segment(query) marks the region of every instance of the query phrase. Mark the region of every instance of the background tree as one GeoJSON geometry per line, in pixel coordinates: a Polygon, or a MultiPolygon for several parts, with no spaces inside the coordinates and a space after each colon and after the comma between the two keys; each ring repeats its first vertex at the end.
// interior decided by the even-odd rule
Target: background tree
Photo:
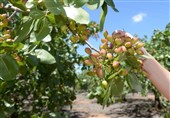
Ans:
{"type": "MultiPolygon", "coordinates": [[[[150,54],[154,56],[159,62],[162,65],[168,70],[170,71],[170,56],[169,51],[170,53],[170,46],[169,48],[170,42],[170,23],[168,23],[165,28],[165,29],[161,31],[159,30],[154,30],[153,36],[152,37],[150,41],[146,42],[146,48],[150,54]]],[[[151,83],[150,81],[148,84],[148,89],[152,91],[154,93],[155,97],[155,103],[156,107],[160,108],[158,109],[164,108],[165,110],[166,113],[167,111],[167,116],[165,117],[169,117],[170,115],[170,113],[168,109],[170,108],[168,108],[170,104],[170,103],[165,100],[158,91],[151,83]]]]}

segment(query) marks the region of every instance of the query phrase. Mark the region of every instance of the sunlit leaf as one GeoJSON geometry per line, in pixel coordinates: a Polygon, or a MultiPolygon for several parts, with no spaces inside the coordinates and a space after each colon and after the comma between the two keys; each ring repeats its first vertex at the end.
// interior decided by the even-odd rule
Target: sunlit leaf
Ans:
{"type": "Polygon", "coordinates": [[[34,0],[27,0],[26,5],[25,3],[26,8],[31,9],[34,5],[34,0]]]}
{"type": "Polygon", "coordinates": [[[81,8],[69,7],[64,7],[65,10],[68,17],[74,20],[78,23],[84,24],[88,24],[89,22],[89,15],[85,10],[81,8]]]}
{"type": "Polygon", "coordinates": [[[56,63],[56,61],[54,57],[47,51],[43,49],[37,49],[36,48],[35,53],[37,57],[38,58],[39,58],[41,63],[48,64],[52,64],[56,63]]]}
{"type": "Polygon", "coordinates": [[[50,35],[47,35],[42,41],[46,42],[50,42],[52,39],[50,35]]]}
{"type": "Polygon", "coordinates": [[[54,14],[57,15],[61,14],[65,14],[65,11],[61,2],[59,1],[48,0],[44,0],[44,3],[48,10],[54,14]]]}

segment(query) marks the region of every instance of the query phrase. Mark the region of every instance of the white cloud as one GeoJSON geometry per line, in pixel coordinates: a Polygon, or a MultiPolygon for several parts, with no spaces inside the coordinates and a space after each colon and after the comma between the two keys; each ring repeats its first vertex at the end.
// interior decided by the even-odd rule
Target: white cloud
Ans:
{"type": "Polygon", "coordinates": [[[147,14],[143,13],[139,13],[137,14],[132,17],[134,23],[135,22],[141,22],[143,19],[147,14]]]}

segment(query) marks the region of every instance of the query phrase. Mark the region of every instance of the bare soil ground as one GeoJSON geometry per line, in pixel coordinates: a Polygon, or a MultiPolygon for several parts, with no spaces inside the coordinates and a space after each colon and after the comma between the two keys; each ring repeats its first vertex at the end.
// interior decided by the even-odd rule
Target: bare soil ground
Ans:
{"type": "Polygon", "coordinates": [[[163,114],[162,111],[159,110],[154,107],[153,106],[154,100],[154,96],[151,94],[145,97],[141,96],[138,94],[128,94],[127,99],[127,101],[122,103],[116,103],[107,107],[103,109],[101,105],[97,104],[95,99],[91,100],[90,100],[86,97],[87,95],[86,91],[85,93],[81,93],[77,94],[77,99],[75,100],[71,109],[68,107],[65,108],[66,111],[69,112],[69,117],[72,118],[163,118],[163,114]]]}

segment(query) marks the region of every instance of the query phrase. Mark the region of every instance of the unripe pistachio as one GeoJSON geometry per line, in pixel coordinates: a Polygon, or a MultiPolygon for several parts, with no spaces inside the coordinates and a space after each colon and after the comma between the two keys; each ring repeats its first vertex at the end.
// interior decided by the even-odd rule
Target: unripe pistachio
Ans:
{"type": "Polygon", "coordinates": [[[76,30],[76,25],[75,21],[70,21],[70,22],[69,26],[72,31],[76,30]]]}
{"type": "Polygon", "coordinates": [[[106,29],[103,33],[104,37],[107,38],[108,34],[107,30],[106,29]]]}
{"type": "Polygon", "coordinates": [[[128,51],[131,55],[134,55],[135,51],[133,48],[129,48],[128,51]]]}
{"type": "Polygon", "coordinates": [[[112,65],[115,69],[116,68],[120,65],[120,62],[118,61],[114,61],[112,65]]]}
{"type": "Polygon", "coordinates": [[[61,31],[64,32],[66,32],[68,28],[66,25],[62,25],[61,27],[61,31]]]}
{"type": "Polygon", "coordinates": [[[124,76],[128,74],[128,71],[126,69],[122,69],[121,72],[122,76],[124,76]]]}
{"type": "Polygon", "coordinates": [[[0,14],[0,19],[4,20],[5,18],[7,21],[6,17],[7,19],[7,14],[0,14]]]}
{"type": "Polygon", "coordinates": [[[93,64],[92,60],[91,59],[87,59],[83,62],[88,66],[92,66],[93,64]]]}
{"type": "Polygon", "coordinates": [[[108,85],[108,84],[106,80],[104,80],[102,81],[102,85],[105,89],[108,85]]]}
{"type": "Polygon", "coordinates": [[[137,36],[136,38],[135,36],[132,40],[132,44],[135,44],[138,40],[137,36]]]}
{"type": "Polygon", "coordinates": [[[132,43],[130,42],[126,42],[125,45],[126,48],[128,48],[132,46],[132,43]]]}
{"type": "Polygon", "coordinates": [[[6,42],[14,42],[14,40],[12,39],[6,39],[6,42]]]}
{"type": "Polygon", "coordinates": [[[142,48],[144,45],[144,43],[140,42],[139,41],[136,45],[136,48],[142,48]]]}
{"type": "Polygon", "coordinates": [[[90,55],[92,52],[90,48],[85,48],[85,52],[90,55]]]}
{"type": "Polygon", "coordinates": [[[2,36],[5,38],[11,38],[11,35],[10,34],[6,34],[2,36]]]}
{"type": "Polygon", "coordinates": [[[84,35],[81,35],[80,38],[81,41],[85,41],[88,40],[88,36],[84,35]]]}
{"type": "Polygon", "coordinates": [[[113,42],[113,37],[111,35],[107,35],[107,38],[106,39],[111,42],[113,42]]]}
{"type": "Polygon", "coordinates": [[[91,53],[90,57],[91,59],[94,63],[95,65],[97,62],[97,58],[93,55],[91,53]]]}
{"type": "Polygon", "coordinates": [[[79,40],[79,36],[70,36],[70,40],[74,43],[75,43],[79,40]]]}
{"type": "Polygon", "coordinates": [[[106,57],[110,60],[114,57],[113,56],[111,53],[107,53],[106,57]]]}
{"type": "Polygon", "coordinates": [[[127,42],[131,42],[132,40],[132,38],[128,37],[126,37],[125,40],[127,42]]]}
{"type": "Polygon", "coordinates": [[[83,24],[79,24],[77,28],[78,31],[82,31],[81,32],[86,30],[87,28],[87,26],[83,24]]]}
{"type": "Polygon", "coordinates": [[[122,38],[116,38],[115,40],[115,44],[120,45],[124,42],[120,39],[122,38]]]}
{"type": "Polygon", "coordinates": [[[4,20],[3,23],[3,25],[1,26],[6,27],[8,24],[8,20],[4,20]]]}
{"type": "Polygon", "coordinates": [[[90,30],[86,29],[86,30],[81,33],[88,36],[90,35],[90,30]]]}
{"type": "Polygon", "coordinates": [[[92,76],[96,75],[95,74],[95,72],[93,71],[89,71],[88,70],[87,75],[92,76]]]}
{"type": "Polygon", "coordinates": [[[138,59],[137,61],[142,65],[143,64],[142,60],[138,59]]]}
{"type": "Polygon", "coordinates": [[[135,50],[137,54],[142,55],[143,55],[143,54],[142,50],[138,49],[136,50],[135,50]]]}

